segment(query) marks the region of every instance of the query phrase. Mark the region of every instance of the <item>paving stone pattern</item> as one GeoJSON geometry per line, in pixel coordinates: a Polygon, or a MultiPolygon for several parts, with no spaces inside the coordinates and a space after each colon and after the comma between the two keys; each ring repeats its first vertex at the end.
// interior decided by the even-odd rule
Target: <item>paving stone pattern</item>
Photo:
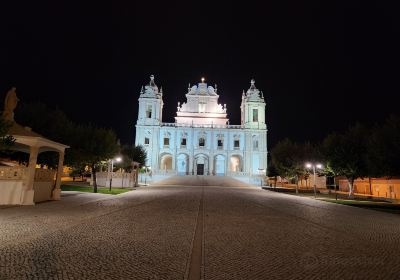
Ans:
{"type": "Polygon", "coordinates": [[[0,279],[184,279],[189,277],[194,265],[201,268],[201,278],[206,279],[400,279],[400,216],[392,214],[340,205],[266,191],[229,178],[217,177],[188,176],[170,178],[153,185],[115,196],[88,193],[64,192],[61,201],[42,203],[33,206],[0,208],[0,279]],[[200,251],[193,242],[200,239],[203,244],[200,251]]]}

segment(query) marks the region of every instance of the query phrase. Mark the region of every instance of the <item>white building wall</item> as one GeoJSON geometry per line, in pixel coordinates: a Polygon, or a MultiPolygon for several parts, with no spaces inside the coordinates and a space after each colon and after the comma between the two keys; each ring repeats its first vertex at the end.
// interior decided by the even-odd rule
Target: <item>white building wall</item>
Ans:
{"type": "MultiPolygon", "coordinates": [[[[152,88],[155,93],[158,89],[153,80],[153,84],[146,87],[139,99],[140,106],[138,120],[136,127],[136,145],[143,145],[148,154],[147,165],[151,167],[153,174],[175,173],[180,175],[202,173],[206,175],[228,175],[232,176],[249,175],[258,175],[264,171],[265,175],[267,164],[267,132],[265,122],[265,100],[259,96],[259,91],[255,88],[253,80],[247,95],[242,97],[242,104],[244,119],[241,125],[229,125],[218,123],[193,124],[189,121],[177,123],[162,123],[161,117],[163,102],[159,95],[152,95],[152,88]],[[147,104],[153,104],[152,120],[145,120],[147,104]],[[253,122],[252,115],[252,108],[258,108],[258,122],[253,122]],[[205,137],[205,142],[204,148],[199,146],[199,137],[205,137]],[[181,140],[185,135],[186,141],[186,146],[181,146],[181,140]],[[169,138],[169,145],[164,145],[164,137],[169,138]],[[218,148],[218,139],[223,140],[223,146],[218,148]],[[253,142],[256,137],[259,141],[256,148],[253,142]],[[239,147],[234,147],[235,139],[239,141],[239,147]],[[149,143],[145,144],[145,138],[149,138],[149,143]]],[[[180,119],[189,118],[183,115],[188,114],[186,110],[196,110],[197,101],[192,99],[200,100],[204,97],[197,97],[193,92],[198,89],[193,86],[190,90],[193,94],[187,94],[188,104],[178,107],[180,119]]],[[[212,96],[207,99],[211,101],[206,107],[218,111],[222,116],[226,116],[226,108],[218,104],[218,95],[209,87],[212,96]]],[[[202,118],[202,114],[196,113],[200,118],[202,118]]]]}

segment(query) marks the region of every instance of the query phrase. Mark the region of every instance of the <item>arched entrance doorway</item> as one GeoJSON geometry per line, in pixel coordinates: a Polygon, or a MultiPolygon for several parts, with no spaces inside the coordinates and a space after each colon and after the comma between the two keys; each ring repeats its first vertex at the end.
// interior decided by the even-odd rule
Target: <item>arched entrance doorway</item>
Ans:
{"type": "Polygon", "coordinates": [[[194,165],[194,174],[197,175],[209,175],[208,164],[208,158],[207,156],[203,154],[200,154],[195,156],[194,165]]]}
{"type": "Polygon", "coordinates": [[[189,159],[188,155],[184,154],[179,154],[177,160],[177,167],[178,175],[187,175],[189,171],[189,159]]]}
{"type": "Polygon", "coordinates": [[[214,174],[218,176],[224,176],[226,171],[226,160],[224,155],[216,155],[214,158],[214,174]]]}
{"type": "Polygon", "coordinates": [[[172,170],[172,155],[170,154],[163,154],[160,158],[160,164],[159,169],[162,170],[172,170]]]}
{"type": "Polygon", "coordinates": [[[232,155],[230,158],[230,162],[229,164],[231,173],[232,172],[242,172],[242,159],[240,155],[232,155]]]}

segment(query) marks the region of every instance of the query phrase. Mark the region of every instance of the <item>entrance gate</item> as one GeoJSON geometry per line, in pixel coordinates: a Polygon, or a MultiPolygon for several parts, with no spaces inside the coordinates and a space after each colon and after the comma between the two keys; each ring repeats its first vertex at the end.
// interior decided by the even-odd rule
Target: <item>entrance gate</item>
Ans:
{"type": "Polygon", "coordinates": [[[197,164],[197,175],[204,175],[204,164],[197,164]]]}

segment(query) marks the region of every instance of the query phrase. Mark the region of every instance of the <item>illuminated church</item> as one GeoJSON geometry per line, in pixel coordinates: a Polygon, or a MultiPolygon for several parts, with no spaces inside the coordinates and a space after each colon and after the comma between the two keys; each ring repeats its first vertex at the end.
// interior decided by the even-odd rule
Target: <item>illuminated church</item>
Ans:
{"type": "Polygon", "coordinates": [[[267,129],[265,121],[265,103],[263,93],[256,88],[255,81],[251,80],[250,88],[242,94],[241,113],[241,124],[237,125],[229,124],[226,105],[222,105],[218,103],[219,96],[216,87],[209,86],[203,80],[199,83],[191,87],[190,84],[186,96],[186,102],[178,103],[177,110],[174,123],[166,123],[162,121],[163,104],[163,91],[157,87],[152,74],[149,84],[142,88],[140,94],[135,144],[144,146],[147,152],[147,166],[151,167],[152,174],[203,175],[230,176],[234,177],[260,175],[265,174],[267,165],[267,129]]]}

